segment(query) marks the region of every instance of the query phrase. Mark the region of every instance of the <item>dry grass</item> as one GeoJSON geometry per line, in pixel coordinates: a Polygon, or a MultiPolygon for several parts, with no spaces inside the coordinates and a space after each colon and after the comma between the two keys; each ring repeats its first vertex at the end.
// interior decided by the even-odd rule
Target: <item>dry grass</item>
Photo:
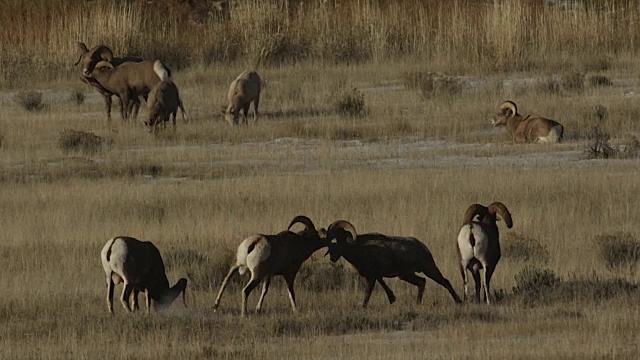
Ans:
{"type": "Polygon", "coordinates": [[[12,101],[15,91],[0,91],[0,196],[3,208],[0,280],[0,349],[6,358],[300,358],[407,359],[426,352],[433,358],[533,358],[638,357],[637,335],[640,322],[637,260],[624,249],[637,250],[640,187],[638,158],[583,160],[581,155],[595,123],[615,148],[638,135],[640,63],[632,56],[637,50],[637,13],[629,10],[634,1],[609,1],[597,8],[588,6],[571,11],[524,2],[468,2],[392,5],[384,11],[368,5],[339,13],[321,9],[289,23],[277,8],[253,1],[232,10],[232,23],[211,22],[195,29],[174,19],[141,21],[144,5],[115,6],[112,2],[6,2],[0,15],[0,87],[28,88],[42,93],[43,111],[28,112],[12,101]],[[500,222],[505,253],[492,280],[496,304],[455,306],[444,289],[429,281],[423,305],[415,305],[416,288],[397,280],[388,281],[399,300],[392,306],[378,287],[367,310],[360,309],[363,288],[359,278],[344,261],[332,265],[319,251],[303,267],[296,282],[300,313],[291,315],[283,281],[275,278],[262,315],[239,320],[240,290],[247,278],[233,280],[217,314],[210,307],[239,242],[249,234],[281,232],[294,215],[306,214],[322,227],[339,218],[349,219],[357,229],[417,237],[427,243],[444,275],[461,291],[454,242],[462,214],[469,204],[503,201],[513,214],[514,228],[507,231],[500,222]],[[81,105],[76,105],[79,83],[72,68],[75,40],[109,44],[117,53],[168,58],[191,121],[167,136],[151,137],[140,121],[125,123],[116,117],[107,124],[101,96],[89,89],[81,105]],[[108,238],[125,234],[154,242],[162,251],[171,281],[188,276],[188,310],[176,303],[168,313],[127,315],[117,304],[113,318],[107,312],[99,252],[108,238]],[[522,114],[538,114],[558,120],[566,127],[567,142],[556,145],[513,145],[503,129],[492,129],[488,120],[501,100],[514,100],[522,114]],[[253,65],[264,47],[260,73],[265,82],[258,124],[231,129],[218,113],[231,80],[248,65],[253,65]],[[366,111],[362,117],[343,117],[334,102],[346,85],[357,89],[366,111]],[[612,80],[609,86],[579,86],[595,72],[612,80]],[[538,91],[546,79],[558,79],[559,91],[538,91]],[[580,75],[562,85],[562,76],[575,70],[580,75]],[[442,85],[428,74],[447,73],[442,85]],[[612,236],[620,242],[606,248],[601,243],[612,236]],[[79,152],[66,152],[64,144],[78,145],[79,152]],[[166,31],[140,35],[161,25],[166,31]],[[95,153],[91,145],[109,141],[95,153]],[[534,27],[512,23],[514,17],[534,27]]]}

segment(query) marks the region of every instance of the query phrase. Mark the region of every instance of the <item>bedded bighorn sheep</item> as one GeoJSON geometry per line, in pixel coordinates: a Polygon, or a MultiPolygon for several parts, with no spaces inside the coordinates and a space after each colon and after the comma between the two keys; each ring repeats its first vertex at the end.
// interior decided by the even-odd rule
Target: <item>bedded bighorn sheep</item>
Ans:
{"type": "Polygon", "coordinates": [[[254,119],[254,123],[258,118],[258,112],[261,88],[262,84],[261,79],[257,72],[253,71],[244,71],[231,83],[228,94],[228,106],[221,111],[225,116],[225,120],[232,126],[238,124],[238,117],[241,110],[243,117],[244,123],[248,124],[247,115],[251,104],[253,101],[254,119]]]}
{"type": "Polygon", "coordinates": [[[176,118],[179,107],[182,112],[183,122],[187,123],[183,104],[180,98],[178,89],[173,81],[167,68],[160,60],[155,60],[153,69],[161,80],[158,84],[155,85],[149,94],[147,102],[148,112],[145,124],[149,126],[152,132],[159,123],[168,122],[171,116],[173,116],[173,125],[175,130],[176,124],[176,118]]]}
{"type": "Polygon", "coordinates": [[[101,252],[101,258],[107,281],[107,300],[109,313],[113,313],[113,303],[114,285],[123,282],[124,286],[121,298],[122,305],[128,312],[137,309],[137,293],[142,290],[146,295],[147,313],[150,313],[152,303],[157,312],[170,306],[181,293],[184,306],[186,307],[186,293],[187,279],[181,278],[171,289],[165,273],[165,267],[159,251],[151,242],[138,240],[131,237],[119,236],[108,240],[101,252]],[[131,298],[132,304],[128,303],[131,298]]]}
{"type": "Polygon", "coordinates": [[[260,312],[271,281],[271,276],[282,275],[287,284],[292,311],[296,312],[296,305],[294,287],[294,280],[303,262],[307,259],[317,250],[328,245],[325,238],[326,234],[324,229],[317,230],[311,220],[305,216],[297,216],[291,222],[287,230],[275,235],[253,235],[244,240],[238,247],[236,261],[224,279],[214,304],[214,311],[218,308],[221,297],[231,276],[238,270],[241,275],[248,271],[251,275],[251,279],[243,289],[241,313],[244,317],[247,313],[247,299],[254,288],[258,286],[264,279],[262,291],[256,307],[256,312],[260,312]],[[306,228],[298,232],[291,231],[293,224],[302,223],[306,228]]]}
{"type": "MultiPolygon", "coordinates": [[[[105,61],[109,62],[116,67],[126,62],[140,62],[144,60],[138,57],[123,57],[119,58],[113,57],[112,51],[104,45],[98,45],[89,50],[83,42],[77,43],[80,54],[79,58],[74,65],[80,64],[82,71],[80,77],[81,81],[89,85],[101,94],[105,102],[105,108],[108,120],[111,121],[111,106],[112,102],[111,97],[116,94],[105,89],[99,82],[92,78],[87,76],[100,61],[105,61]]],[[[140,104],[139,99],[132,99],[129,107],[126,112],[136,118],[140,104]]],[[[122,106],[122,101],[119,105],[122,106]]]]}
{"type": "Polygon", "coordinates": [[[130,101],[136,101],[140,97],[147,99],[148,94],[155,85],[160,82],[160,78],[154,70],[154,61],[147,60],[140,62],[127,62],[115,67],[109,61],[101,61],[96,64],[89,74],[85,68],[85,75],[97,81],[102,87],[118,96],[122,102],[121,110],[123,119],[127,119],[127,113],[122,109],[126,109],[130,101]]]}
{"type": "Polygon", "coordinates": [[[499,111],[491,121],[494,126],[500,126],[504,125],[512,136],[514,143],[557,143],[562,140],[564,129],[562,125],[556,121],[537,116],[531,115],[523,116],[518,114],[516,104],[511,101],[505,101],[499,105],[499,111]]]}
{"type": "Polygon", "coordinates": [[[427,246],[415,238],[411,237],[405,237],[389,236],[377,233],[358,235],[353,225],[346,220],[338,220],[330,225],[327,231],[327,239],[329,243],[329,249],[328,253],[332,262],[336,262],[341,256],[354,266],[360,275],[365,278],[367,284],[363,303],[363,307],[367,306],[376,281],[380,283],[386,293],[389,303],[393,304],[396,298],[392,291],[383,280],[384,277],[392,278],[396,277],[418,287],[417,303],[421,303],[424,292],[426,280],[415,274],[421,272],[448,290],[455,302],[460,303],[461,301],[448,280],[441,273],[436,265],[432,255],[427,246]]]}
{"type": "Polygon", "coordinates": [[[474,278],[476,299],[480,303],[480,292],[481,284],[484,289],[484,296],[486,303],[490,305],[490,281],[501,255],[497,222],[498,214],[510,229],[513,225],[511,215],[505,205],[500,202],[495,202],[487,207],[479,204],[473,204],[466,210],[463,220],[463,224],[459,232],[457,240],[457,248],[459,260],[459,266],[464,285],[464,296],[465,302],[468,294],[468,285],[467,270],[471,272],[474,278]],[[481,283],[480,269],[484,269],[484,276],[481,283]],[[478,221],[473,220],[478,215],[478,221]]]}

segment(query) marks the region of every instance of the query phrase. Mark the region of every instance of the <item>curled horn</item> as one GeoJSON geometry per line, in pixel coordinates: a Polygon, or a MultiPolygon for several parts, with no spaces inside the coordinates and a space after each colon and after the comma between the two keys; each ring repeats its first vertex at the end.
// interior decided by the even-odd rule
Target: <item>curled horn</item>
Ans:
{"type": "Polygon", "coordinates": [[[96,68],[107,67],[112,69],[115,67],[110,62],[106,61],[103,60],[103,61],[98,62],[95,67],[96,68]]]}
{"type": "Polygon", "coordinates": [[[337,221],[336,221],[330,225],[327,231],[329,233],[335,232],[336,230],[340,230],[344,231],[349,232],[351,236],[351,240],[346,240],[349,242],[355,242],[357,235],[355,228],[352,224],[345,220],[339,220],[337,221]]]}
{"type": "Polygon", "coordinates": [[[506,110],[510,110],[511,112],[511,116],[515,116],[517,113],[517,107],[515,103],[511,101],[505,101],[499,105],[499,109],[502,113],[503,112],[506,110]]]}
{"type": "Polygon", "coordinates": [[[81,42],[79,42],[78,41],[77,46],[80,52],[79,58],[78,59],[74,65],[78,65],[82,58],[83,54],[89,51],[85,44],[81,42]]]}
{"type": "Polygon", "coordinates": [[[480,220],[481,219],[488,213],[488,209],[484,206],[479,204],[474,204],[470,206],[469,207],[466,211],[463,218],[463,224],[467,224],[472,222],[474,220],[475,216],[479,216],[480,220]]]}
{"type": "Polygon", "coordinates": [[[105,61],[111,62],[113,58],[113,54],[111,50],[107,46],[103,45],[99,45],[92,49],[92,53],[100,55],[105,61]]]}
{"type": "Polygon", "coordinates": [[[310,231],[315,231],[316,229],[312,221],[307,217],[303,215],[298,215],[293,219],[289,225],[288,230],[291,231],[292,226],[297,223],[302,223],[305,227],[305,232],[310,231]]]}
{"type": "Polygon", "coordinates": [[[495,202],[488,206],[488,211],[494,214],[498,214],[506,224],[508,228],[512,228],[513,224],[510,212],[508,210],[504,204],[500,202],[495,202]]]}

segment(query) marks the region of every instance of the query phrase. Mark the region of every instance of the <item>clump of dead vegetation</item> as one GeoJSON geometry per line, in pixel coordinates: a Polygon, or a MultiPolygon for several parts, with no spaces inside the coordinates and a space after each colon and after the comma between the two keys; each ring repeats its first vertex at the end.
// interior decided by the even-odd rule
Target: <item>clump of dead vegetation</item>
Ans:
{"type": "Polygon", "coordinates": [[[595,237],[594,241],[599,250],[600,255],[608,270],[614,271],[627,270],[633,274],[640,265],[640,241],[630,233],[626,232],[619,232],[621,233],[599,235],[595,237]]]}
{"type": "Polygon", "coordinates": [[[44,109],[45,105],[42,99],[42,93],[35,91],[20,91],[13,96],[13,101],[24,109],[31,112],[36,112],[44,109]]]}
{"type": "Polygon", "coordinates": [[[361,117],[366,115],[365,100],[364,93],[356,87],[344,87],[338,94],[334,101],[334,108],[337,113],[344,116],[353,117],[361,117]]]}
{"type": "Polygon", "coordinates": [[[417,90],[426,100],[437,96],[452,96],[459,95],[463,89],[463,83],[459,77],[447,75],[442,73],[438,73],[422,71],[414,71],[412,72],[408,72],[403,75],[403,81],[406,88],[412,90],[417,90]]]}
{"type": "Polygon", "coordinates": [[[70,152],[81,153],[88,155],[94,154],[102,150],[103,146],[106,142],[103,138],[91,132],[87,132],[71,129],[63,129],[60,133],[58,140],[58,145],[65,154],[70,152]]]}
{"type": "Polygon", "coordinates": [[[505,258],[512,260],[523,262],[532,261],[543,264],[548,262],[549,256],[549,252],[545,244],[542,243],[537,239],[524,234],[510,232],[503,235],[500,240],[501,244],[502,252],[505,258]]]}
{"type": "Polygon", "coordinates": [[[69,99],[70,101],[78,106],[82,105],[84,102],[86,97],[83,91],[79,90],[75,90],[71,92],[69,99]]]}
{"type": "Polygon", "coordinates": [[[639,285],[621,278],[604,279],[594,273],[587,276],[570,276],[566,281],[549,269],[542,269],[531,267],[526,267],[515,275],[516,285],[513,289],[513,299],[530,306],[547,304],[557,302],[594,301],[602,301],[621,296],[627,296],[638,293],[640,289],[639,285]]]}
{"type": "Polygon", "coordinates": [[[590,159],[631,158],[635,158],[640,156],[640,143],[636,136],[630,134],[618,144],[614,145],[610,143],[611,137],[609,133],[604,129],[604,125],[608,117],[608,112],[607,108],[601,105],[596,105],[594,109],[594,116],[596,122],[586,134],[587,142],[584,152],[586,158],[590,159]]]}

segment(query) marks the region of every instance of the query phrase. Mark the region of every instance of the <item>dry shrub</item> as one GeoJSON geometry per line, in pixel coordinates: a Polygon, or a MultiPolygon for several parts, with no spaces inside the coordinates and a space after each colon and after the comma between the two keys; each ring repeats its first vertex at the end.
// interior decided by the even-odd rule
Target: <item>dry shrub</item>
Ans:
{"type": "Polygon", "coordinates": [[[416,71],[412,72],[408,72],[403,75],[403,82],[408,89],[418,90],[425,99],[429,99],[435,96],[452,96],[460,94],[463,89],[463,82],[457,77],[439,73],[420,71],[416,71]]]}
{"type": "Polygon", "coordinates": [[[612,80],[606,76],[602,75],[592,75],[589,79],[589,83],[592,87],[605,86],[612,86],[613,84],[612,80]]]}
{"type": "Polygon", "coordinates": [[[611,59],[607,56],[602,56],[598,57],[592,58],[587,57],[587,58],[583,60],[583,68],[585,72],[601,72],[609,70],[611,67],[611,59]]]}
{"type": "Polygon", "coordinates": [[[65,154],[70,152],[83,153],[89,155],[94,154],[102,150],[103,144],[105,141],[101,137],[94,134],[94,133],[71,129],[63,129],[60,133],[58,140],[58,145],[65,154]]]}
{"type": "Polygon", "coordinates": [[[515,296],[520,296],[524,299],[543,298],[555,287],[561,283],[561,279],[550,269],[539,269],[531,267],[526,267],[515,275],[516,286],[512,289],[515,296]]]}
{"type": "Polygon", "coordinates": [[[39,111],[44,109],[45,107],[42,100],[42,93],[34,91],[20,91],[14,95],[13,100],[16,104],[20,105],[25,110],[33,112],[39,111]]]}
{"type": "Polygon", "coordinates": [[[581,93],[584,89],[584,83],[585,75],[582,71],[576,70],[572,70],[562,75],[561,80],[562,78],[562,87],[567,90],[576,92],[581,93]]]}
{"type": "Polygon", "coordinates": [[[595,236],[595,242],[600,251],[600,255],[607,268],[612,271],[616,270],[627,269],[633,272],[640,264],[640,241],[634,237],[631,233],[617,233],[613,234],[606,234],[595,236]]]}
{"type": "Polygon", "coordinates": [[[616,149],[612,147],[609,143],[610,135],[601,128],[599,124],[591,127],[591,130],[587,134],[588,143],[584,152],[588,159],[606,159],[615,157],[617,153],[616,149]]]}
{"type": "Polygon", "coordinates": [[[366,115],[364,93],[355,87],[347,87],[340,91],[334,102],[334,108],[337,113],[344,116],[353,117],[361,117],[366,115]]]}
{"type": "Polygon", "coordinates": [[[561,87],[560,77],[554,75],[545,79],[538,81],[536,85],[536,90],[540,93],[544,93],[551,94],[555,95],[560,93],[561,87]]]}
{"type": "Polygon", "coordinates": [[[84,103],[85,99],[85,95],[83,91],[81,90],[75,90],[71,92],[69,99],[70,101],[78,106],[82,105],[84,103]]]}
{"type": "Polygon", "coordinates": [[[295,36],[294,34],[287,32],[275,34],[267,39],[265,44],[261,49],[258,61],[259,64],[270,65],[277,65],[288,64],[306,60],[312,55],[312,45],[307,38],[300,36],[295,36]]]}
{"type": "Polygon", "coordinates": [[[516,261],[533,261],[539,264],[543,264],[547,262],[549,258],[549,252],[546,246],[536,239],[523,234],[511,233],[506,233],[501,238],[501,246],[504,257],[516,261]]]}

